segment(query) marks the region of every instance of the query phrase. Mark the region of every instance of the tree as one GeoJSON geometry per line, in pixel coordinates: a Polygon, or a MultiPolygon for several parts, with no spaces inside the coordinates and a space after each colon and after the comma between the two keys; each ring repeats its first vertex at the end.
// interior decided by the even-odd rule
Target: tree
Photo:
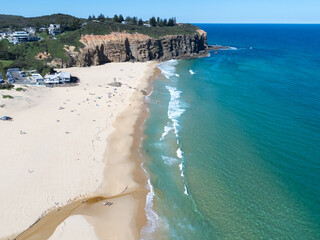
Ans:
{"type": "Polygon", "coordinates": [[[36,28],[36,32],[39,32],[39,30],[42,26],[40,22],[37,21],[35,24],[36,28]]]}
{"type": "Polygon", "coordinates": [[[137,17],[133,17],[132,19],[132,23],[133,25],[137,25],[137,17]]]}
{"type": "Polygon", "coordinates": [[[81,24],[80,23],[80,19],[76,18],[74,19],[73,20],[70,27],[71,30],[76,30],[80,28],[81,24]]]}
{"type": "Polygon", "coordinates": [[[138,25],[141,26],[143,25],[143,20],[140,18],[138,22],[138,25]]]}
{"type": "Polygon", "coordinates": [[[160,17],[157,17],[157,24],[159,27],[160,21],[160,17]]]}
{"type": "Polygon", "coordinates": [[[167,26],[174,26],[174,22],[173,18],[169,18],[167,26]]]}
{"type": "Polygon", "coordinates": [[[105,16],[101,13],[97,18],[97,20],[101,21],[102,23],[105,19],[105,16]]]}
{"type": "Polygon", "coordinates": [[[166,26],[167,26],[168,22],[167,23],[167,19],[164,19],[163,21],[163,25],[166,26]]]}
{"type": "Polygon", "coordinates": [[[155,17],[151,17],[153,18],[150,18],[149,23],[151,26],[156,26],[156,21],[155,17]]]}
{"type": "Polygon", "coordinates": [[[158,26],[163,27],[164,27],[164,21],[161,19],[160,18],[158,25],[158,26]]]}
{"type": "Polygon", "coordinates": [[[127,16],[125,19],[126,22],[129,23],[133,20],[132,19],[130,16],[127,16]]]}
{"type": "Polygon", "coordinates": [[[119,16],[119,21],[120,23],[124,21],[123,15],[121,13],[119,16]]]}
{"type": "Polygon", "coordinates": [[[92,17],[92,20],[95,20],[96,18],[94,14],[92,17]]]}
{"type": "Polygon", "coordinates": [[[119,17],[116,15],[114,15],[113,20],[115,22],[119,22],[119,17]]]}
{"type": "Polygon", "coordinates": [[[55,68],[50,67],[49,73],[52,74],[56,73],[57,72],[53,69],[55,68]]]}
{"type": "Polygon", "coordinates": [[[89,15],[88,20],[91,21],[92,21],[92,19],[91,15],[89,15]]]}

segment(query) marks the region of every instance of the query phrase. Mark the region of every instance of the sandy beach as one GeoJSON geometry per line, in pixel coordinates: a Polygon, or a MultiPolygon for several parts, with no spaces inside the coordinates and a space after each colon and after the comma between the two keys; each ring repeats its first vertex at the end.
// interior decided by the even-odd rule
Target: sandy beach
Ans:
{"type": "Polygon", "coordinates": [[[0,116],[11,116],[13,121],[0,121],[0,157],[1,161],[0,176],[0,192],[2,193],[0,209],[0,221],[2,225],[0,239],[83,239],[138,239],[142,228],[146,221],[144,210],[147,180],[141,166],[141,160],[137,151],[142,135],[141,127],[147,113],[144,100],[149,81],[156,69],[156,62],[146,63],[114,63],[86,68],[76,68],[62,69],[81,79],[78,86],[48,88],[43,86],[22,86],[27,91],[0,90],[0,95],[11,95],[14,99],[0,99],[0,116]],[[122,83],[121,87],[109,86],[115,80],[122,83]]]}

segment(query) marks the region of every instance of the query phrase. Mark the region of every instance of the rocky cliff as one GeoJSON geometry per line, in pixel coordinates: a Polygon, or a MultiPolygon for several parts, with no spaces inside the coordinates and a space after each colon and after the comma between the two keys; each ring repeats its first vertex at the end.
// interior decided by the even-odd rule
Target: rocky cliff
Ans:
{"type": "Polygon", "coordinates": [[[85,66],[98,65],[110,62],[115,62],[138,61],[143,62],[151,60],[161,60],[192,58],[207,55],[209,51],[206,34],[203,30],[198,30],[198,33],[193,35],[170,35],[159,38],[153,38],[146,35],[135,33],[136,34],[122,33],[113,33],[106,35],[83,35],[80,40],[84,47],[77,51],[73,48],[69,46],[65,46],[65,49],[70,60],[68,63],[55,60],[51,65],[60,65],[61,67],[72,66],[85,66]]]}

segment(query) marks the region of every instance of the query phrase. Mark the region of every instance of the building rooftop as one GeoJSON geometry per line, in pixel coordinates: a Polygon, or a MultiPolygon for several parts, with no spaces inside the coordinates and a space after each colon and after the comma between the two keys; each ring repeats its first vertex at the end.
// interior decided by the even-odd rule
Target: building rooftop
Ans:
{"type": "Polygon", "coordinates": [[[9,72],[20,71],[20,69],[18,68],[10,68],[6,71],[9,72]]]}

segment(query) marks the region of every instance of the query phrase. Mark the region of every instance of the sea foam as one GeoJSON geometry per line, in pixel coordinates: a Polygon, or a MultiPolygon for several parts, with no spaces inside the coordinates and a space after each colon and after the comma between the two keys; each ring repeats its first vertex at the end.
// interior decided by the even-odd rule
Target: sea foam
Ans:
{"type": "Polygon", "coordinates": [[[148,186],[150,190],[148,194],[147,193],[146,201],[145,210],[147,218],[147,223],[143,228],[141,231],[141,239],[150,239],[150,236],[152,236],[152,233],[159,227],[161,218],[158,215],[153,209],[153,205],[154,193],[153,187],[150,181],[150,179],[148,179],[148,186]]]}
{"type": "Polygon", "coordinates": [[[174,129],[173,126],[172,127],[170,123],[167,123],[169,124],[165,126],[164,129],[164,130],[160,139],[160,141],[163,141],[166,136],[167,136],[170,131],[174,129]]]}
{"type": "Polygon", "coordinates": [[[175,158],[169,157],[162,155],[162,158],[165,163],[165,164],[170,165],[171,165],[177,162],[178,160],[175,158]]]}
{"type": "Polygon", "coordinates": [[[170,79],[170,77],[178,77],[180,76],[176,73],[176,69],[175,67],[178,63],[178,61],[176,60],[172,60],[158,64],[158,68],[160,69],[162,74],[168,79],[170,79]]]}
{"type": "Polygon", "coordinates": [[[191,68],[189,71],[191,75],[192,75],[196,74],[191,68]]]}
{"type": "Polygon", "coordinates": [[[182,155],[183,153],[181,149],[179,147],[178,150],[176,152],[178,158],[182,159],[183,156],[182,155]]]}
{"type": "MultiPolygon", "coordinates": [[[[175,87],[169,85],[166,86],[166,87],[170,94],[170,100],[168,106],[168,117],[171,122],[168,122],[164,129],[164,130],[160,139],[162,142],[172,129],[174,131],[176,137],[177,145],[180,146],[179,137],[179,120],[181,116],[185,111],[185,107],[182,101],[181,102],[181,97],[182,91],[180,91],[175,87]]],[[[182,152],[181,147],[178,147],[176,154],[177,158],[172,157],[162,156],[162,158],[167,165],[173,164],[180,159],[179,167],[184,187],[184,194],[189,196],[188,191],[184,171],[185,166],[184,165],[183,150],[182,152]]],[[[171,77],[180,77],[176,72],[176,66],[178,62],[174,60],[170,60],[170,61],[159,64],[158,67],[162,73],[167,79],[171,79],[171,77]]],[[[189,71],[191,75],[197,74],[190,69],[189,71]]],[[[175,82],[175,78],[172,78],[172,81],[175,82]]]]}
{"type": "Polygon", "coordinates": [[[173,127],[175,131],[176,136],[178,137],[178,129],[179,123],[178,119],[182,114],[185,110],[182,106],[180,99],[180,95],[182,92],[177,90],[175,87],[170,86],[166,86],[166,87],[170,93],[170,97],[171,96],[168,108],[168,117],[173,123],[173,127]]]}

